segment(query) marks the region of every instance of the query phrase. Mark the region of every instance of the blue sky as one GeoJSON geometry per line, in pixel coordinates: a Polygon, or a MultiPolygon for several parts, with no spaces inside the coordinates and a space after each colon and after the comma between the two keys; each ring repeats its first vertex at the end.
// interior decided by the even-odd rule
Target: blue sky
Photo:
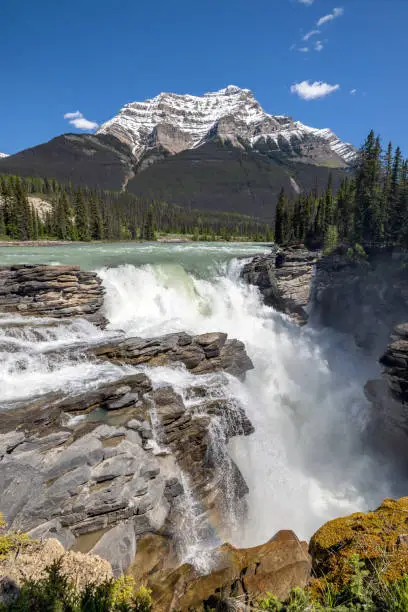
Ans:
{"type": "Polygon", "coordinates": [[[127,102],[153,97],[162,91],[199,94],[233,84],[250,89],[267,112],[289,115],[313,127],[330,127],[343,139],[359,145],[371,128],[407,151],[408,131],[407,113],[408,85],[406,62],[407,48],[408,0],[80,0],[1,0],[0,151],[10,153],[38,144],[67,131],[81,132],[68,123],[63,114],[79,112],[89,121],[101,123],[111,117],[127,102]],[[322,87],[308,87],[316,81],[337,88],[325,97],[305,100],[299,94],[322,92],[322,87]],[[302,37],[314,30],[320,30],[306,41],[302,37]],[[315,25],[325,16],[321,26],[315,25]]]}

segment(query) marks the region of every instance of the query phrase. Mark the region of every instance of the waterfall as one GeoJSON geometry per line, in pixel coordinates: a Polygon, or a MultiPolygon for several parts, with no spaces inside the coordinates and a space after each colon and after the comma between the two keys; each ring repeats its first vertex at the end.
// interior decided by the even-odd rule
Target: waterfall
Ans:
{"type": "Polygon", "coordinates": [[[220,330],[243,341],[256,368],[247,374],[245,383],[235,380],[230,382],[231,395],[239,400],[255,427],[253,436],[233,438],[229,444],[232,457],[244,476],[249,488],[249,516],[234,534],[234,543],[241,545],[257,545],[269,539],[278,529],[291,527],[302,537],[309,537],[325,520],[377,504],[389,493],[379,465],[361,448],[361,440],[368,418],[368,404],[363,391],[364,383],[378,371],[354,346],[351,339],[327,330],[296,326],[285,316],[264,305],[256,288],[246,285],[238,276],[244,260],[233,260],[216,268],[210,278],[188,273],[181,264],[135,266],[127,265],[100,271],[107,293],[105,303],[111,329],[124,329],[127,334],[147,337],[182,330],[195,334],[220,330]]]}
{"type": "MultiPolygon", "coordinates": [[[[242,473],[248,486],[246,519],[238,512],[231,526],[230,538],[233,544],[251,546],[265,542],[280,528],[291,528],[301,537],[308,537],[326,520],[356,510],[365,510],[376,505],[389,494],[383,469],[366,451],[361,442],[369,415],[363,388],[366,381],[377,374],[376,365],[366,360],[347,337],[310,326],[299,328],[286,317],[263,305],[257,288],[246,285],[239,277],[244,260],[232,257],[254,252],[245,247],[192,245],[173,248],[162,246],[139,247],[146,261],[139,262],[130,247],[95,247],[89,260],[100,275],[106,290],[105,313],[111,324],[104,332],[85,321],[32,320],[16,316],[0,318],[0,368],[1,408],[5,410],[10,403],[60,389],[67,393],[82,391],[119,377],[135,368],[101,362],[69,349],[89,345],[120,333],[130,336],[150,337],[181,330],[194,334],[218,331],[243,341],[255,367],[242,382],[228,375],[221,381],[210,376],[195,377],[183,368],[148,368],[148,374],[154,384],[170,384],[180,393],[190,410],[201,410],[197,402],[185,394],[193,379],[212,390],[221,389],[223,396],[243,407],[255,428],[254,435],[234,437],[226,443],[225,427],[215,419],[211,428],[212,451],[223,465],[232,460],[242,473]],[[110,256],[116,267],[101,267],[110,256]]],[[[88,246],[75,255],[86,259],[88,246]]]]}

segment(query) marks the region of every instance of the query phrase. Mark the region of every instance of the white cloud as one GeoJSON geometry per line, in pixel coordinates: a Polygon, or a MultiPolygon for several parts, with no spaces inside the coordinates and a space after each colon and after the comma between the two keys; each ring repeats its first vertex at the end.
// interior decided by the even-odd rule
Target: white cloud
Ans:
{"type": "Polygon", "coordinates": [[[303,36],[303,41],[308,41],[311,37],[315,35],[320,34],[320,30],[313,30],[307,33],[307,34],[303,36]]]}
{"type": "Polygon", "coordinates": [[[75,111],[77,112],[64,113],[64,119],[67,119],[71,125],[78,129],[87,131],[96,129],[98,127],[98,123],[91,121],[87,120],[80,111],[75,111]]]}
{"type": "Polygon", "coordinates": [[[316,81],[311,84],[308,80],[302,82],[293,84],[291,87],[291,93],[298,95],[302,99],[307,101],[316,99],[324,97],[332,93],[340,88],[340,84],[333,85],[320,81],[316,81]]]}
{"type": "Polygon", "coordinates": [[[324,24],[333,20],[343,15],[345,9],[341,8],[334,8],[332,13],[330,13],[320,18],[317,22],[317,27],[319,27],[324,24]]]}
{"type": "Polygon", "coordinates": [[[298,0],[298,2],[306,5],[310,5],[309,6],[313,4],[314,0],[298,0]]]}
{"type": "Polygon", "coordinates": [[[357,90],[358,89],[352,89],[351,91],[350,89],[350,94],[354,96],[355,94],[356,96],[357,90]]]}
{"type": "Polygon", "coordinates": [[[319,40],[315,42],[315,46],[314,47],[315,51],[319,52],[323,50],[324,46],[322,42],[322,41],[319,40]]]}
{"type": "Polygon", "coordinates": [[[303,48],[299,48],[298,51],[304,53],[305,53],[309,52],[309,48],[307,47],[301,47],[303,48]]]}
{"type": "Polygon", "coordinates": [[[77,111],[76,112],[72,112],[64,114],[64,119],[74,119],[79,118],[83,116],[81,112],[77,111]]]}

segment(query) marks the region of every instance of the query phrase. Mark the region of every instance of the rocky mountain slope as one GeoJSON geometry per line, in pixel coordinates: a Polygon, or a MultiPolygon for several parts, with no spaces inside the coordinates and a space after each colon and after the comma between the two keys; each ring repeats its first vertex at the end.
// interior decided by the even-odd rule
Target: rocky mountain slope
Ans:
{"type": "Polygon", "coordinates": [[[356,151],[352,145],[342,142],[330,129],[314,129],[287,116],[266,114],[249,90],[230,86],[219,91],[198,96],[163,93],[152,99],[125,105],[117,115],[102,125],[95,135],[66,134],[38,146],[0,160],[0,172],[32,176],[53,177],[62,182],[69,180],[75,184],[118,190],[123,189],[141,196],[204,209],[232,211],[272,218],[278,193],[283,186],[289,194],[327,185],[329,172],[333,173],[335,188],[355,159],[356,151]]]}
{"type": "Polygon", "coordinates": [[[206,93],[202,96],[182,95],[164,93],[143,102],[135,102],[125,105],[115,117],[102,125],[96,133],[112,135],[129,146],[136,160],[142,160],[148,151],[160,148],[174,154],[185,150],[197,148],[217,137],[224,141],[228,140],[235,146],[242,148],[247,147],[260,151],[280,152],[304,162],[315,163],[332,161],[334,166],[344,167],[355,158],[355,148],[351,145],[340,141],[334,133],[327,129],[320,130],[306,126],[290,117],[266,113],[255,99],[252,92],[232,85],[219,91],[206,93]]]}

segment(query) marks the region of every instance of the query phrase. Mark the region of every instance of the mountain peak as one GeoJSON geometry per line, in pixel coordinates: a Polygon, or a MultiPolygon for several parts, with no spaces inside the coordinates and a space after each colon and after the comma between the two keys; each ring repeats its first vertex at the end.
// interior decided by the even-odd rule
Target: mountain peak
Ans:
{"type": "Polygon", "coordinates": [[[250,90],[241,88],[235,85],[229,85],[223,89],[198,96],[189,94],[161,93],[154,98],[130,103],[124,106],[115,117],[103,124],[96,133],[114,136],[129,147],[133,156],[137,162],[142,161],[145,155],[155,151],[176,154],[188,149],[194,149],[216,138],[231,142],[234,146],[251,148],[260,153],[285,156],[301,162],[330,165],[340,167],[346,166],[355,158],[355,150],[352,145],[341,141],[331,130],[311,128],[284,115],[272,115],[265,112],[250,90]]]}

